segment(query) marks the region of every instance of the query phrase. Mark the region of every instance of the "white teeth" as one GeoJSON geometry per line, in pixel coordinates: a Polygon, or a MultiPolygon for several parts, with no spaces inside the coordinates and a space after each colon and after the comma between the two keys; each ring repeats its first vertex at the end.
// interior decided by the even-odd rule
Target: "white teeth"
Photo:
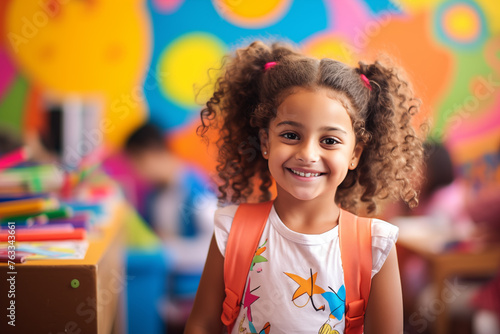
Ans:
{"type": "Polygon", "coordinates": [[[294,174],[304,177],[316,177],[321,175],[321,173],[308,173],[310,172],[306,173],[302,172],[291,169],[290,169],[294,174]]]}

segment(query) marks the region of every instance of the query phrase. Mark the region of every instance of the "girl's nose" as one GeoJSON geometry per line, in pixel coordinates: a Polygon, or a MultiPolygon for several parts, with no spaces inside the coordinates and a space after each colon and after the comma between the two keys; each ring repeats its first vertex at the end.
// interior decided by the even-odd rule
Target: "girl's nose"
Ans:
{"type": "Polygon", "coordinates": [[[318,161],[319,159],[319,148],[314,143],[310,142],[303,142],[302,144],[298,146],[298,149],[296,153],[296,159],[305,163],[314,163],[318,161]]]}

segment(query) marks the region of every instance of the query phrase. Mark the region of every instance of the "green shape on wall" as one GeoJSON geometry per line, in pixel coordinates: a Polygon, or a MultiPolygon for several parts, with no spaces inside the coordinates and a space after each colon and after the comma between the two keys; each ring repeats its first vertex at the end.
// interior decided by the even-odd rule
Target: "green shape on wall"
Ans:
{"type": "Polygon", "coordinates": [[[8,89],[4,96],[4,99],[0,101],[0,128],[7,129],[13,133],[19,135],[22,133],[23,125],[23,116],[26,96],[28,89],[28,84],[26,79],[20,76],[17,76],[8,89]]]}
{"type": "Polygon", "coordinates": [[[438,140],[448,131],[453,131],[453,128],[468,120],[468,118],[483,111],[485,103],[487,104],[497,92],[491,93],[490,96],[476,96],[475,92],[471,90],[471,83],[479,78],[486,82],[494,72],[487,64],[484,57],[484,50],[480,50],[456,53],[456,72],[451,80],[452,84],[447,92],[443,96],[442,104],[438,105],[437,111],[434,115],[434,127],[430,134],[432,138],[438,140]]]}

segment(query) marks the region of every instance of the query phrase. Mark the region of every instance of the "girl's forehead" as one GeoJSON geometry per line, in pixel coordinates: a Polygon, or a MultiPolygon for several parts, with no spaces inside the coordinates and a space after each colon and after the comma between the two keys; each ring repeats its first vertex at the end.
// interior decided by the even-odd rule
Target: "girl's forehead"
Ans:
{"type": "Polygon", "coordinates": [[[335,96],[330,90],[321,88],[313,90],[307,89],[298,89],[293,92],[284,98],[278,107],[276,116],[273,122],[275,125],[285,121],[292,121],[318,124],[327,123],[336,123],[351,127],[352,125],[351,118],[346,108],[345,102],[339,95],[335,96]]]}

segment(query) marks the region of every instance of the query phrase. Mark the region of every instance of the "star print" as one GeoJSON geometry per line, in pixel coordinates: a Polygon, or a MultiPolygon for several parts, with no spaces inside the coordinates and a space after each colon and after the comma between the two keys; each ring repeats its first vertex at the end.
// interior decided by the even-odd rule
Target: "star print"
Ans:
{"type": "Polygon", "coordinates": [[[298,298],[304,294],[308,294],[309,297],[312,297],[313,294],[321,294],[325,292],[322,288],[316,285],[315,282],[317,277],[317,273],[313,274],[311,270],[311,276],[307,280],[297,275],[289,273],[284,273],[296,282],[300,286],[295,292],[292,298],[292,301],[298,298]]]}
{"type": "Polygon", "coordinates": [[[264,262],[268,262],[268,260],[261,254],[268,248],[264,246],[267,243],[267,239],[262,246],[258,246],[260,247],[256,250],[255,256],[254,256],[250,267],[250,271],[253,271],[253,269],[256,264],[264,262]]]}
{"type": "Polygon", "coordinates": [[[250,306],[258,299],[261,297],[252,294],[253,291],[257,290],[260,286],[254,289],[254,290],[250,290],[250,278],[249,278],[247,287],[246,287],[245,291],[245,295],[243,303],[244,308],[247,308],[247,317],[249,321],[253,321],[252,319],[250,306]]]}

